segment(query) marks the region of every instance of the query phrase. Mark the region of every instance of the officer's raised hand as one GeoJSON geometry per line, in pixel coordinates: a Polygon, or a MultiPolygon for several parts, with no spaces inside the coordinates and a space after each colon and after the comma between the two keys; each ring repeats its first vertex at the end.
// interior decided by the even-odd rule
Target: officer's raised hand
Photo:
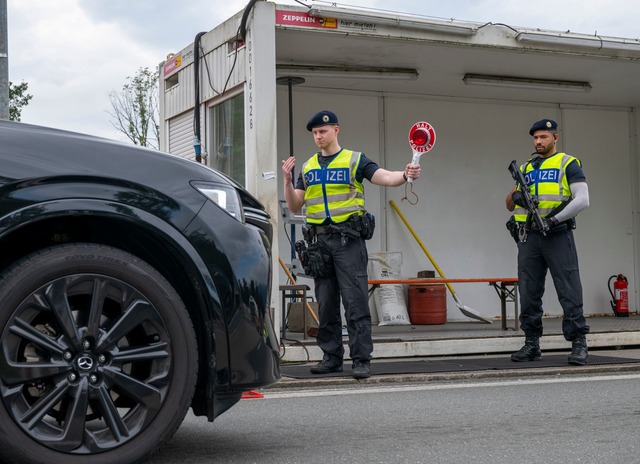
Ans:
{"type": "Polygon", "coordinates": [[[292,179],[292,172],[295,165],[296,160],[294,156],[290,156],[290,157],[282,161],[282,170],[284,178],[285,183],[291,183],[292,179]]]}

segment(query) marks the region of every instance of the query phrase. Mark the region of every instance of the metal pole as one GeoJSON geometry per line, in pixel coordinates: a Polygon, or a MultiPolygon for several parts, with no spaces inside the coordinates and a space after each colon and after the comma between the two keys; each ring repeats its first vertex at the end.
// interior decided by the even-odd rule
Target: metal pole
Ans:
{"type": "Polygon", "coordinates": [[[7,6],[7,0],[0,0],[0,119],[9,120],[9,88],[8,65],[8,57],[7,6]]]}
{"type": "MultiPolygon", "coordinates": [[[[289,147],[290,151],[289,155],[294,157],[293,129],[293,109],[292,94],[293,80],[288,78],[288,85],[289,125],[289,147]]],[[[291,256],[292,262],[296,257],[295,247],[296,239],[296,235],[295,224],[292,224],[290,233],[291,235],[291,256]]],[[[295,176],[295,166],[292,171],[292,182],[295,188],[296,181],[295,176]]]]}
{"type": "MultiPolygon", "coordinates": [[[[299,77],[287,76],[283,77],[277,78],[276,82],[280,85],[288,85],[288,105],[289,115],[288,119],[289,127],[289,155],[294,156],[293,131],[293,109],[292,86],[304,83],[306,79],[299,77]]],[[[291,229],[290,233],[291,241],[291,257],[292,261],[296,258],[295,245],[296,240],[295,229],[295,224],[291,224],[291,229]]],[[[294,170],[292,170],[292,182],[295,187],[296,181],[294,174],[294,170]]]]}

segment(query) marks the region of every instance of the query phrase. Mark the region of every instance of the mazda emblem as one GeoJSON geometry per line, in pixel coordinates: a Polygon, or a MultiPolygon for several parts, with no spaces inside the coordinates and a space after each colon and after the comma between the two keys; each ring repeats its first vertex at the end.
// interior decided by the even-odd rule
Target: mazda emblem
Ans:
{"type": "Polygon", "coordinates": [[[83,356],[78,359],[77,364],[78,368],[82,370],[89,370],[93,368],[94,364],[94,362],[92,358],[88,356],[83,356]]]}

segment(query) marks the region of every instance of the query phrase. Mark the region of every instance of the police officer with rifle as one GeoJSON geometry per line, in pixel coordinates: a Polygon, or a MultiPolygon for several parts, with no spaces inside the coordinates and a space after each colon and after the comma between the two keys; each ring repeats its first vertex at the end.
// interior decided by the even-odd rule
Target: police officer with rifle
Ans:
{"type": "Polygon", "coordinates": [[[517,183],[506,198],[506,208],[514,213],[507,226],[518,245],[518,283],[521,300],[520,326],[525,335],[525,345],[510,357],[514,362],[533,361],[541,357],[539,340],[543,333],[542,317],[544,313],[542,306],[546,274],[549,269],[564,314],[562,326],[564,338],[572,343],[572,351],[568,358],[569,364],[582,365],[588,363],[588,351],[586,338],[589,328],[584,317],[582,290],[573,231],[576,227],[575,216],[589,205],[589,192],[581,161],[574,157],[556,150],[558,138],[557,123],[550,119],[543,119],[534,123],[529,132],[533,138],[536,151],[526,163],[518,168],[513,160],[508,169],[517,183]]]}
{"type": "Polygon", "coordinates": [[[341,299],[345,309],[353,378],[362,379],[370,376],[370,363],[373,344],[371,333],[371,318],[368,303],[368,280],[367,269],[368,257],[365,241],[373,235],[374,217],[365,210],[364,179],[381,186],[397,186],[405,184],[408,178],[418,179],[421,166],[408,164],[403,171],[387,171],[361,153],[341,148],[338,142],[339,126],[336,114],[325,110],[317,113],[309,120],[307,126],[320,150],[304,163],[295,187],[292,182],[292,173],[296,159],[292,156],[282,162],[285,200],[290,211],[297,212],[306,206],[306,227],[302,230],[306,240],[295,245],[306,273],[314,278],[315,294],[319,309],[319,324],[316,342],[323,352],[323,360],[310,368],[313,374],[324,374],[342,371],[344,350],[342,336],[341,299]]]}

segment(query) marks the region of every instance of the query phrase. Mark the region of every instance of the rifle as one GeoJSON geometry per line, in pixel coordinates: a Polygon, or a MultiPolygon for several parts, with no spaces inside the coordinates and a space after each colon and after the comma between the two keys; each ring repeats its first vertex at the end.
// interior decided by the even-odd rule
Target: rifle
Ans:
{"type": "Polygon", "coordinates": [[[542,219],[538,210],[538,206],[539,200],[533,196],[531,194],[527,186],[523,173],[518,167],[514,159],[510,164],[508,169],[514,180],[518,183],[520,191],[522,192],[525,205],[524,206],[529,213],[529,214],[534,220],[539,231],[545,236],[549,228],[548,224],[542,219]]]}

